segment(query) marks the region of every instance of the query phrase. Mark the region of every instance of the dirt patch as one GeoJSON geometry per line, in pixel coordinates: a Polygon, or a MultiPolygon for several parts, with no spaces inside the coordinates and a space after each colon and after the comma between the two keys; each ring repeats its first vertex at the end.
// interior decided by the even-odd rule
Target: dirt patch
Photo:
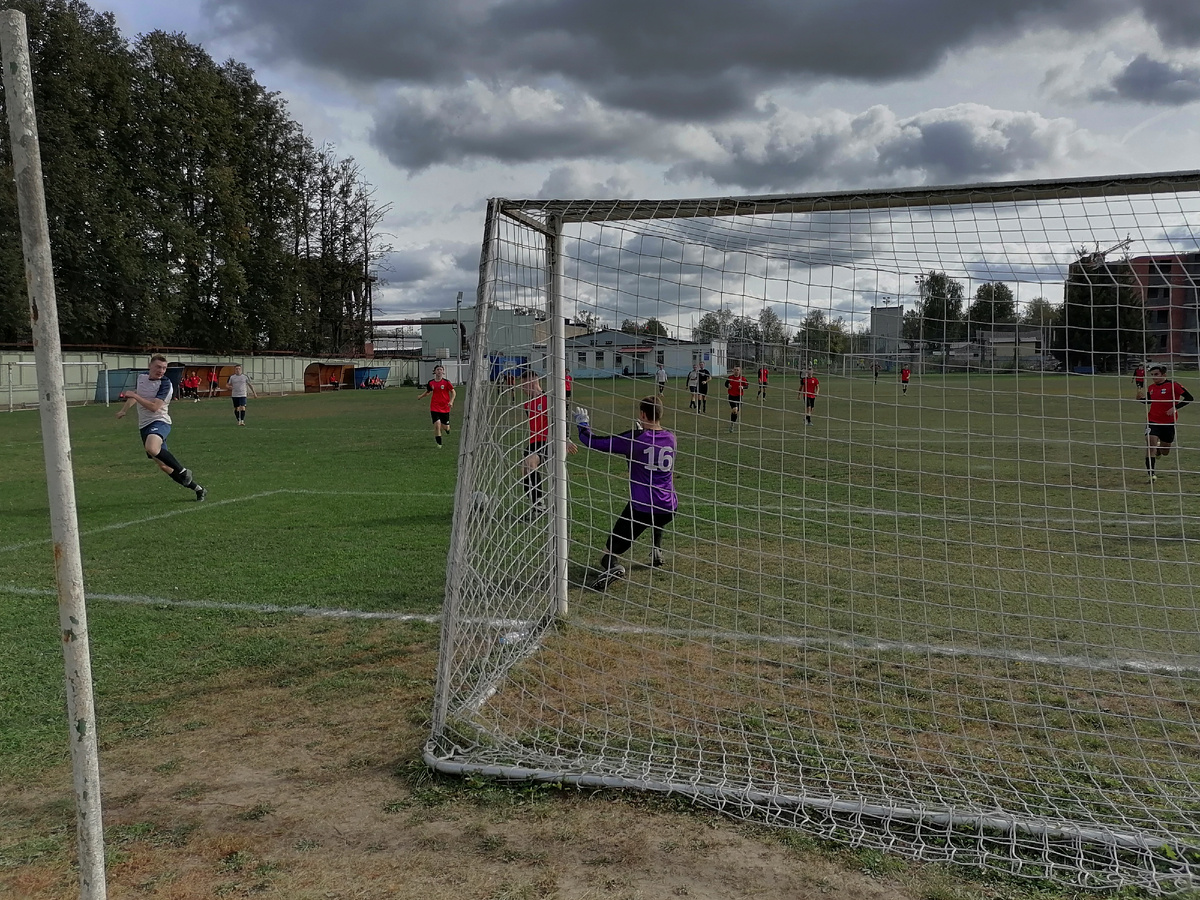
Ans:
{"type": "MultiPolygon", "coordinates": [[[[204,700],[174,711],[155,736],[108,748],[102,754],[110,896],[190,899],[226,896],[268,896],[320,900],[359,898],[442,900],[453,898],[703,898],[908,898],[930,893],[912,889],[906,878],[881,879],[847,868],[845,860],[811,848],[797,849],[773,834],[703,813],[677,813],[643,800],[539,789],[464,788],[422,773],[415,761],[425,731],[428,685],[401,678],[388,689],[352,700],[297,697],[297,690],[260,684],[224,684],[204,700]]],[[[0,810],[10,820],[56,836],[57,850],[0,873],[0,895],[41,900],[78,897],[78,884],[68,862],[74,851],[69,773],[65,769],[49,774],[44,783],[5,791],[0,810]]]]}

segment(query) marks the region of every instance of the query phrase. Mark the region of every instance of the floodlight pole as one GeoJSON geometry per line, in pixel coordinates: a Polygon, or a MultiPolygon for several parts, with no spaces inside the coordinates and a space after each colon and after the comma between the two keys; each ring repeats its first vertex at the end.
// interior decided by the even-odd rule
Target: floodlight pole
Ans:
{"type": "Polygon", "coordinates": [[[17,10],[0,11],[0,61],[8,117],[36,362],[39,406],[50,509],[51,528],[66,679],[66,697],[75,792],[81,900],[105,900],[106,890],[98,756],[88,634],[61,349],[25,16],[17,10]]]}

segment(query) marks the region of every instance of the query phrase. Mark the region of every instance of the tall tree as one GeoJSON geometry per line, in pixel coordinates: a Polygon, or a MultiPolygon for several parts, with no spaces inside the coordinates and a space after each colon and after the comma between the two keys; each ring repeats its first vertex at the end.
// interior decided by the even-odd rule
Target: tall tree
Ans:
{"type": "Polygon", "coordinates": [[[1117,369],[1124,353],[1145,357],[1144,311],[1132,270],[1125,261],[1110,262],[1081,251],[1080,258],[1070,265],[1064,291],[1062,326],[1057,335],[1056,347],[1068,367],[1089,366],[1099,371],[1117,369]]]}
{"type": "Polygon", "coordinates": [[[920,295],[918,303],[921,337],[927,342],[942,344],[962,340],[965,335],[965,324],[963,320],[963,309],[964,289],[962,284],[941,272],[931,271],[921,276],[919,281],[920,295]]]}
{"type": "Polygon", "coordinates": [[[973,300],[967,309],[966,317],[969,333],[993,330],[997,324],[1010,324],[1016,322],[1017,316],[1015,297],[1008,285],[1002,282],[991,282],[980,285],[973,300]]]}

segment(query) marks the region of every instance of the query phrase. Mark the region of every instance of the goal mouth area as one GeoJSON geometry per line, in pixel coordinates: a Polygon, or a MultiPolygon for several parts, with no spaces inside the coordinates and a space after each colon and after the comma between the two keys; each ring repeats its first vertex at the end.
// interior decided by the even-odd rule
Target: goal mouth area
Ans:
{"type": "MultiPolygon", "coordinates": [[[[618,786],[683,796],[729,813],[857,844],[1076,884],[1166,890],[1196,883],[1200,865],[1200,757],[1195,750],[1200,692],[1200,581],[1194,566],[1200,523],[1189,502],[1200,490],[1195,409],[1183,412],[1171,455],[1160,458],[1125,363],[1156,359],[1153,344],[1179,369],[1200,362],[1200,171],[1121,177],[697,200],[492,200],[488,210],[465,426],[434,722],[425,758],[437,769],[590,786],[618,786]],[[673,455],[646,455],[646,472],[670,472],[678,510],[663,533],[624,531],[640,443],[594,445],[569,427],[572,408],[587,408],[592,436],[628,434],[647,394],[660,399],[673,455]]],[[[1200,378],[1183,369],[1178,382],[1200,392],[1200,378]]]]}

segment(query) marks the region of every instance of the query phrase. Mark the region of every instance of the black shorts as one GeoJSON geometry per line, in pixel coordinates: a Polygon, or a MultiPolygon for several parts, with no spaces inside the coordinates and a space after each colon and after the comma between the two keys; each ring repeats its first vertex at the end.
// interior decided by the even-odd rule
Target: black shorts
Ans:
{"type": "Polygon", "coordinates": [[[234,408],[246,407],[247,403],[247,397],[231,397],[234,408]]]}
{"type": "Polygon", "coordinates": [[[740,397],[729,396],[728,400],[731,410],[739,410],[742,402],[742,398],[740,397]]]}
{"type": "Polygon", "coordinates": [[[617,555],[623,554],[648,527],[659,531],[667,527],[673,519],[675,512],[667,510],[644,510],[632,508],[632,503],[628,503],[614,525],[605,549],[617,555]]]}
{"type": "Polygon", "coordinates": [[[816,398],[814,397],[805,397],[805,405],[806,409],[811,409],[815,408],[816,398]]]}
{"type": "Polygon", "coordinates": [[[1176,435],[1176,426],[1169,424],[1156,424],[1152,423],[1147,425],[1146,435],[1157,437],[1162,444],[1174,444],[1176,435]]]}
{"type": "Polygon", "coordinates": [[[699,389],[698,386],[694,385],[689,385],[689,390],[692,394],[698,393],[699,389]]]}
{"type": "Polygon", "coordinates": [[[432,423],[440,422],[445,425],[450,426],[450,412],[439,412],[431,410],[430,414],[432,423]]]}
{"type": "Polygon", "coordinates": [[[708,387],[706,384],[698,386],[698,393],[702,395],[707,396],[708,392],[708,387]]]}
{"type": "Polygon", "coordinates": [[[547,441],[530,441],[527,447],[527,455],[537,455],[542,462],[546,461],[548,457],[547,452],[547,441]]]}

